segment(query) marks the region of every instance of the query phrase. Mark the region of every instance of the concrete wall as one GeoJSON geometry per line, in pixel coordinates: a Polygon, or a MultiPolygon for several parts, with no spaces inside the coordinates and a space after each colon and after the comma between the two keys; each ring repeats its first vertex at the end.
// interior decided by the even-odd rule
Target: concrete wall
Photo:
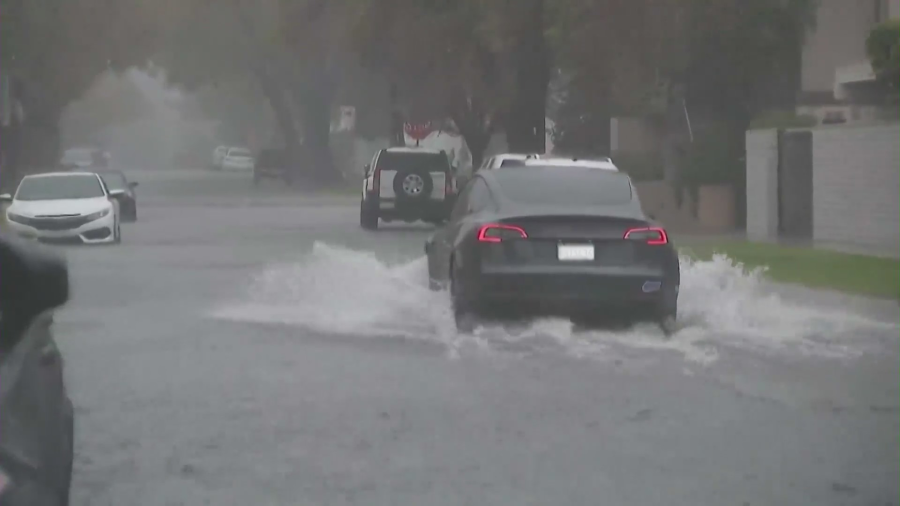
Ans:
{"type": "MultiPolygon", "coordinates": [[[[900,142],[900,124],[822,127],[811,130],[813,139],[809,147],[812,164],[811,190],[812,240],[815,244],[838,249],[873,254],[900,257],[900,142]]],[[[791,165],[791,157],[781,157],[783,166],[779,169],[779,139],[776,129],[747,132],[747,235],[750,240],[773,241],[792,238],[780,236],[778,201],[779,186],[779,171],[799,170],[791,165]]],[[[792,194],[783,190],[782,199],[792,199],[792,194]]]]}
{"type": "Polygon", "coordinates": [[[771,241],[777,239],[778,227],[778,176],[777,172],[778,162],[778,134],[775,129],[748,131],[746,135],[746,231],[748,239],[756,241],[771,241]]]}
{"type": "Polygon", "coordinates": [[[874,126],[821,128],[813,130],[813,238],[819,242],[858,246],[865,249],[897,256],[900,249],[900,207],[898,203],[900,191],[900,124],[874,126]]]}

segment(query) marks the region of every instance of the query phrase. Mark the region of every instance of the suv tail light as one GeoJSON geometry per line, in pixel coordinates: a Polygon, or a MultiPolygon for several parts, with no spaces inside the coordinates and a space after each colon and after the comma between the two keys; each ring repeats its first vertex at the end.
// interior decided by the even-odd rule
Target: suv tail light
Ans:
{"type": "Polygon", "coordinates": [[[380,188],[380,180],[381,168],[376,168],[373,173],[373,186],[374,186],[373,190],[378,191],[380,188]]]}
{"type": "Polygon", "coordinates": [[[510,225],[494,224],[487,224],[480,227],[477,237],[479,242],[489,242],[498,243],[504,240],[513,239],[524,239],[528,237],[525,231],[519,227],[510,225]]]}
{"type": "Polygon", "coordinates": [[[667,234],[663,228],[655,227],[645,227],[641,228],[633,228],[626,231],[623,238],[627,240],[644,241],[649,245],[664,245],[668,244],[668,238],[667,234]]]}

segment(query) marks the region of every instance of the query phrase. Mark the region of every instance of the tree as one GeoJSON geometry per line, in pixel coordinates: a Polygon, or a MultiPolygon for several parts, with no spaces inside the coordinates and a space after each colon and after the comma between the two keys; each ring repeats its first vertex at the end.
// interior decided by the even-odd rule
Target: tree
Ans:
{"type": "Polygon", "coordinates": [[[156,41],[155,17],[160,8],[140,0],[120,0],[113,2],[98,0],[0,0],[0,67],[4,74],[17,76],[27,115],[23,128],[21,162],[30,165],[42,165],[55,162],[59,146],[58,122],[65,106],[82,95],[98,75],[110,69],[121,70],[143,62],[156,41]]]}
{"type": "Polygon", "coordinates": [[[475,166],[480,164],[491,136],[502,126],[505,113],[508,109],[513,81],[508,60],[504,59],[506,39],[492,25],[504,3],[494,0],[433,0],[429,2],[414,0],[356,0],[360,11],[354,30],[354,46],[366,65],[392,77],[398,101],[403,109],[405,119],[410,121],[452,119],[466,142],[475,166]]]}
{"type": "Polygon", "coordinates": [[[66,107],[60,122],[61,128],[73,132],[78,132],[81,142],[91,142],[106,128],[124,125],[153,114],[153,106],[140,89],[129,76],[109,72],[99,76],[84,96],[66,107]]]}
{"type": "Polygon", "coordinates": [[[883,83],[889,91],[889,96],[895,103],[898,99],[898,91],[900,91],[900,20],[893,19],[882,23],[872,29],[866,41],[866,50],[873,69],[879,81],[883,83]]]}

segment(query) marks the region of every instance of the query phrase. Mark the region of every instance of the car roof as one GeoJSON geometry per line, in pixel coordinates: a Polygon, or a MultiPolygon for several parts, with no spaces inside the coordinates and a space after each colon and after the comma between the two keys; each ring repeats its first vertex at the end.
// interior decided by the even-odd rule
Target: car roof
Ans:
{"type": "Polygon", "coordinates": [[[395,153],[418,154],[442,154],[444,153],[440,150],[430,148],[414,147],[391,147],[384,150],[386,152],[395,153]]]}
{"type": "Polygon", "coordinates": [[[524,162],[528,166],[562,167],[571,167],[594,168],[614,171],[618,171],[618,168],[609,157],[603,157],[595,159],[584,159],[573,157],[546,157],[538,155],[534,156],[529,156],[524,162]]]}
{"type": "Polygon", "coordinates": [[[35,174],[31,174],[24,177],[23,179],[44,178],[54,177],[75,176],[87,176],[91,175],[98,178],[98,174],[96,172],[88,171],[57,171],[55,172],[50,172],[35,174]]]}

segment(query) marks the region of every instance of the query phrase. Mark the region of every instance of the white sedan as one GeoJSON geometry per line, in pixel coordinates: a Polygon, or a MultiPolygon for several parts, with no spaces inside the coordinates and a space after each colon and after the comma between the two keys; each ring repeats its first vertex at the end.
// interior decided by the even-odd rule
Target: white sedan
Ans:
{"type": "Polygon", "coordinates": [[[245,148],[231,147],[222,160],[221,165],[223,170],[244,171],[254,171],[255,162],[250,150],[245,148]]]}
{"type": "Polygon", "coordinates": [[[99,175],[95,173],[58,172],[26,176],[20,183],[14,195],[0,194],[0,201],[7,202],[6,217],[9,228],[20,236],[51,242],[102,243],[117,243],[121,241],[119,204],[117,199],[124,195],[124,190],[109,190],[99,175]]]}

